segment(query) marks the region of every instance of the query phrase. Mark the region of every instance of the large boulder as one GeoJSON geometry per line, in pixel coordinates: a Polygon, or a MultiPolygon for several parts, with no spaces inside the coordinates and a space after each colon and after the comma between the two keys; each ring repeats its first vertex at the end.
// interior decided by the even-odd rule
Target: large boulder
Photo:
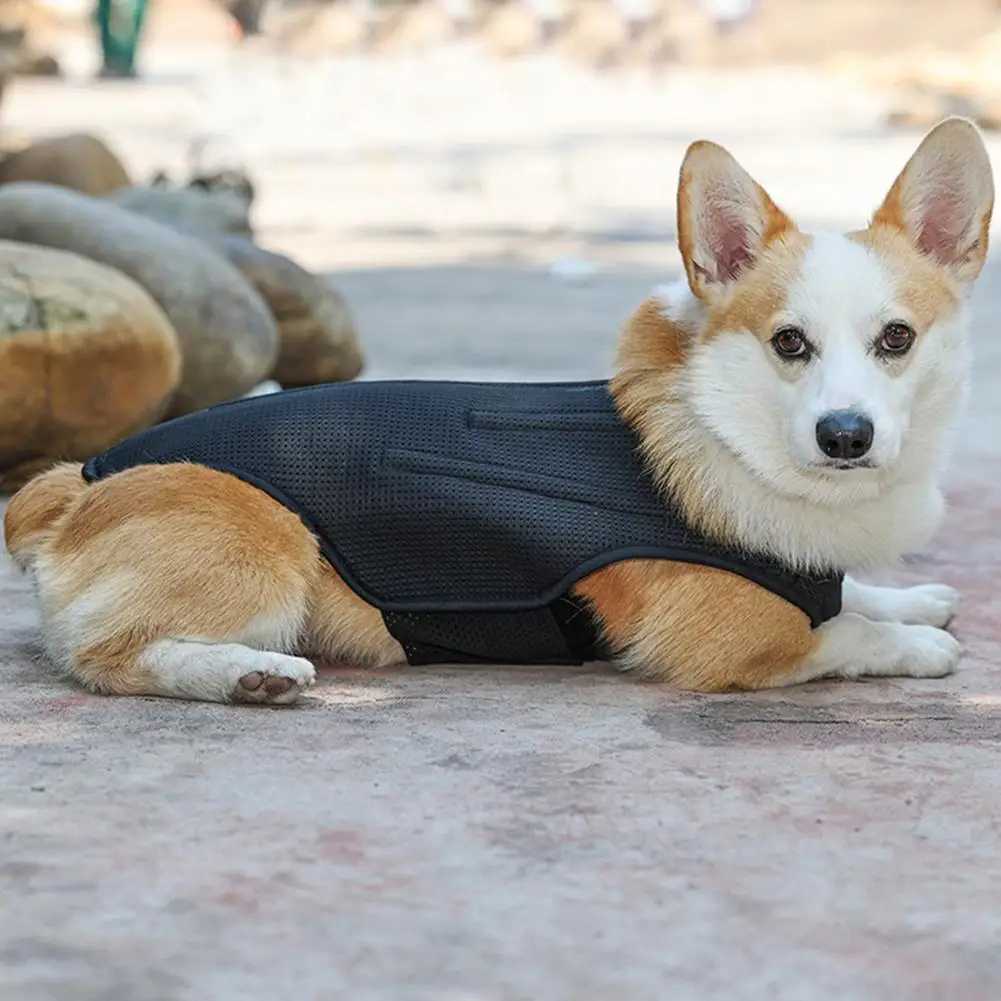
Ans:
{"type": "Polygon", "coordinates": [[[233,265],[203,242],[110,203],[51,186],[35,184],[15,184],[0,188],[0,238],[69,250],[120,270],[144,287],[161,306],[178,335],[183,351],[183,376],[169,413],[175,416],[244,394],[271,373],[278,355],[279,337],[274,319],[258,293],[233,265]]]}
{"type": "Polygon", "coordinates": [[[278,325],[280,336],[280,354],[270,376],[285,388],[354,379],[360,372],[364,363],[352,316],[344,300],[328,282],[310,273],[285,256],[265,250],[247,239],[236,236],[206,237],[211,245],[226,256],[254,286],[268,305],[278,325]]]}
{"type": "Polygon", "coordinates": [[[80,133],[42,139],[4,157],[0,162],[0,184],[30,181],[56,185],[94,196],[103,196],[129,185],[131,181],[125,167],[105,143],[93,135],[80,133]]]}
{"type": "Polygon", "coordinates": [[[116,270],[68,252],[0,240],[0,492],[13,491],[37,471],[61,459],[82,460],[158,420],[166,412],[181,375],[181,348],[167,316],[141,286],[116,270]]]}

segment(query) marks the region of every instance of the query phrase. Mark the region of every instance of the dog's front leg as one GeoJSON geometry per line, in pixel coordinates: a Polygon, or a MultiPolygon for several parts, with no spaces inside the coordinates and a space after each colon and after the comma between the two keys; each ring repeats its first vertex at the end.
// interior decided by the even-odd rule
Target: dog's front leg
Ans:
{"type": "Polygon", "coordinates": [[[960,594],[955,588],[940,584],[927,584],[904,588],[886,587],[863,584],[846,576],[843,587],[843,612],[862,616],[875,622],[882,622],[925,625],[943,628],[948,625],[960,604],[960,594]]]}
{"type": "Polygon", "coordinates": [[[945,630],[928,625],[873,621],[855,612],[844,612],[818,629],[818,642],[812,653],[792,674],[777,681],[777,685],[794,684],[826,677],[841,677],[851,679],[866,677],[904,677],[933,678],[948,675],[955,670],[962,653],[960,643],[945,630]]]}

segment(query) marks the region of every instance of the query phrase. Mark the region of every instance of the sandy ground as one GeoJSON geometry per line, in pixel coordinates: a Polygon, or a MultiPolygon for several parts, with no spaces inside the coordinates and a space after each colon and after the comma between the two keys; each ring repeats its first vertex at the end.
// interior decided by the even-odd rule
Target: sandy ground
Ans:
{"type": "MultiPolygon", "coordinates": [[[[974,305],[977,359],[974,396],[948,482],[952,511],[937,544],[897,577],[948,581],[967,595],[955,627],[969,651],[959,674],[944,681],[822,684],[766,695],[703,698],[632,682],[604,671],[439,669],[379,673],[328,669],[302,706],[285,711],[90,697],[54,677],[40,654],[37,616],[24,582],[0,559],[0,675],[7,691],[0,721],[0,997],[14,1001],[412,1001],[828,1001],[995,1001],[1001,981],[1001,873],[997,804],[1001,799],[1001,600],[998,596],[1001,441],[1001,265],[989,266],[974,305]]],[[[654,282],[676,272],[672,206],[678,161],[687,141],[704,134],[729,144],[786,207],[810,224],[860,224],[910,152],[916,137],[880,134],[876,98],[801,72],[722,73],[600,83],[540,59],[508,68],[484,66],[460,48],[436,54],[435,62],[272,64],[253,56],[190,48],[149,52],[147,82],[131,85],[17,83],[4,109],[4,128],[34,133],[98,126],[142,177],[158,165],[180,170],[189,141],[209,135],[208,158],[242,161],[259,178],[261,238],[330,273],[357,312],[373,375],[575,378],[607,373],[616,325],[654,282]]],[[[68,55],[81,75],[91,57],[83,48],[68,55]]]]}

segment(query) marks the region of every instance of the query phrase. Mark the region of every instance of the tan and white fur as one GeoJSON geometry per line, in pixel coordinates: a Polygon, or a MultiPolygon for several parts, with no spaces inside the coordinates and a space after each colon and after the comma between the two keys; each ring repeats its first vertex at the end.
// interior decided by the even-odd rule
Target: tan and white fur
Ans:
{"type": "MultiPolygon", "coordinates": [[[[687,279],[654,293],[625,323],[612,388],[619,410],[637,432],[653,475],[695,525],[721,541],[762,550],[804,569],[834,565],[857,573],[885,566],[928,542],[943,514],[939,480],[968,379],[967,294],[984,263],[994,194],[991,169],[980,135],[966,120],[949,119],[932,130],[902,171],[866,230],[844,234],[804,234],[723,148],[704,141],[690,146],[682,167],[678,195],[679,242],[687,279]],[[829,424],[831,415],[850,415],[864,433],[829,424]]],[[[63,465],[39,476],[13,498],[4,519],[8,551],[36,580],[48,653],[60,668],[95,692],[246,702],[290,703],[315,680],[311,657],[380,667],[404,662],[403,652],[384,627],[381,615],[343,584],[297,516],[235,477],[193,465],[141,466],[87,486],[77,465],[63,465]]],[[[960,599],[950,587],[877,588],[846,578],[843,613],[814,631],[801,610],[740,576],[709,568],[653,559],[607,565],[578,583],[622,666],[644,677],[703,691],[774,688],[822,677],[944,676],[956,668],[961,647],[945,629],[960,599]]]]}

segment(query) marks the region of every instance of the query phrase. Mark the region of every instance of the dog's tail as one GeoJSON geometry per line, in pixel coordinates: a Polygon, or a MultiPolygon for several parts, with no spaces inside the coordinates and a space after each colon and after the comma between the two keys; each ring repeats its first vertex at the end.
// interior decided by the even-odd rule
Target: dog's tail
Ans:
{"type": "Polygon", "coordinates": [[[82,467],[77,463],[62,463],[40,474],[28,482],[14,495],[7,507],[4,519],[4,536],[7,549],[16,563],[23,568],[28,566],[44,542],[51,537],[61,519],[88,486],[82,475],[82,467]]]}

